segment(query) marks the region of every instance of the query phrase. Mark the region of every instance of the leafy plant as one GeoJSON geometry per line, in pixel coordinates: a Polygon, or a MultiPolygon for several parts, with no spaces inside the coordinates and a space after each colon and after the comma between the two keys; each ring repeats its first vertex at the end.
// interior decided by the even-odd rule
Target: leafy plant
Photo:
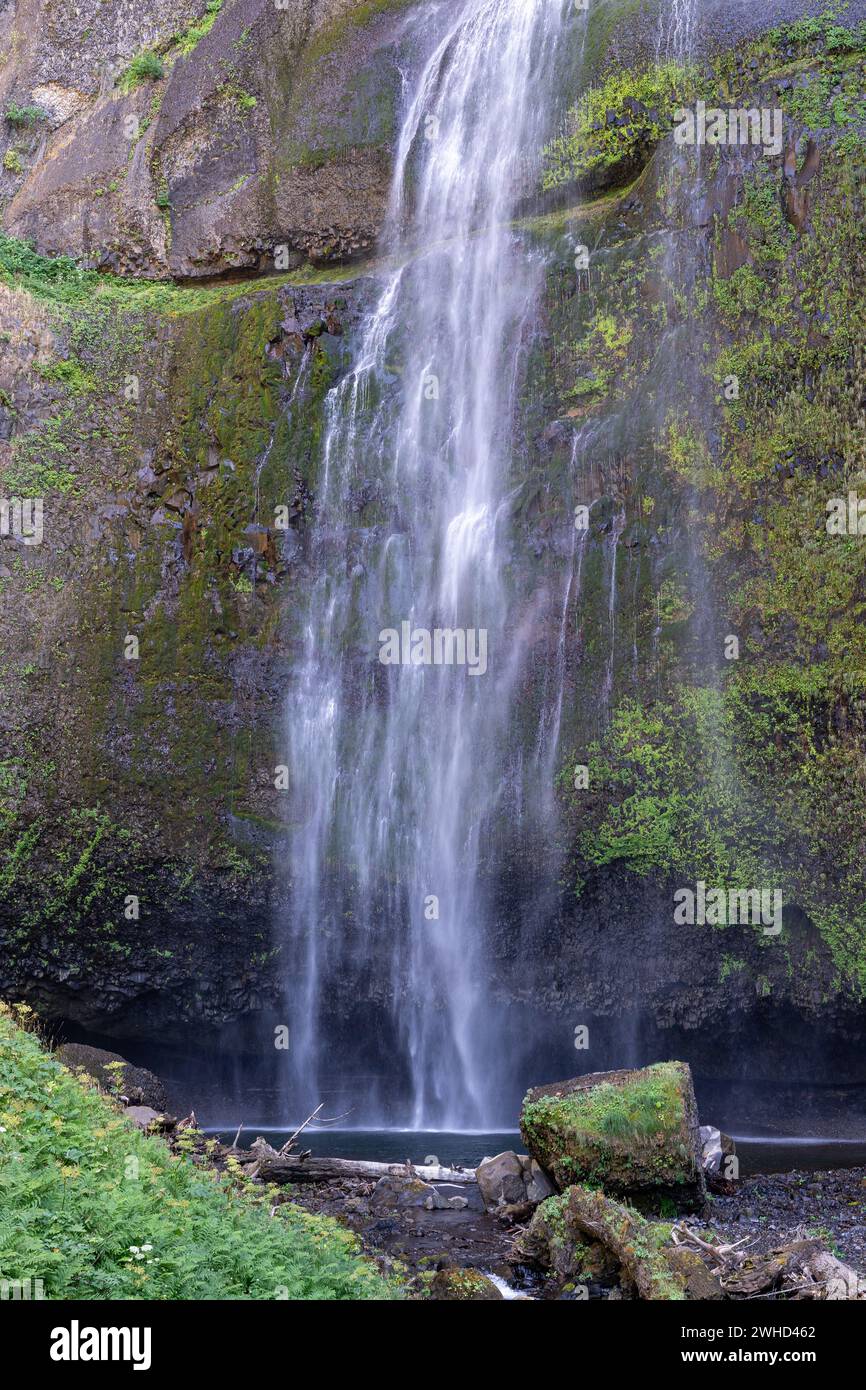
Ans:
{"type": "Polygon", "coordinates": [[[146,50],[134,57],[128,66],[120,75],[117,80],[117,85],[123,93],[128,94],[146,80],[155,81],[164,77],[165,69],[162,58],[155,52],[151,50],[146,50]]]}
{"type": "Polygon", "coordinates": [[[41,120],[47,119],[47,114],[44,109],[36,105],[22,105],[12,102],[6,107],[5,118],[8,123],[17,127],[23,127],[30,126],[41,120]]]}
{"type": "Polygon", "coordinates": [[[48,1056],[36,1037],[18,1025],[10,1009],[0,1007],[0,1271],[6,1280],[41,1280],[48,1299],[260,1299],[379,1300],[400,1297],[398,1284],[384,1278],[362,1254],[356,1237],[333,1222],[285,1203],[269,1214],[275,1190],[246,1184],[241,1191],[232,1172],[219,1174],[172,1155],[163,1142],[136,1131],[103,1095],[48,1056]]]}

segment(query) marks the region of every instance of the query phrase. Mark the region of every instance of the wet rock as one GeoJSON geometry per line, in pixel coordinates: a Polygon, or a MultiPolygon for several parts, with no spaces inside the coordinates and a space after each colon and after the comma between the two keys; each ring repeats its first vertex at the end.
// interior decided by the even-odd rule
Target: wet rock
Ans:
{"type": "Polygon", "coordinates": [[[634,1289],[641,1298],[654,1301],[686,1298],[685,1276],[672,1265],[668,1258],[673,1249],[668,1243],[668,1228],[651,1225],[632,1209],[606,1197],[599,1190],[573,1184],[562,1196],[550,1198],[538,1208],[527,1231],[518,1238],[515,1249],[520,1257],[549,1269],[561,1281],[609,1280],[616,1276],[626,1290],[634,1289]]]}
{"type": "Polygon", "coordinates": [[[710,1301],[718,1301],[724,1299],[726,1295],[719,1278],[711,1273],[701,1256],[694,1251],[679,1246],[666,1252],[666,1258],[673,1271],[681,1279],[687,1299],[710,1301]]]}
{"type": "Polygon", "coordinates": [[[525,1201],[524,1169],[519,1156],[511,1151],[506,1151],[494,1157],[483,1160],[476,1170],[476,1179],[487,1209],[494,1210],[504,1205],[525,1201]]]}
{"type": "Polygon", "coordinates": [[[403,57],[401,16],[379,6],[360,23],[344,24],[340,0],[312,0],[283,14],[270,0],[240,0],[222,7],[211,30],[178,62],[166,63],[163,77],[124,93],[110,78],[137,52],[156,46],[170,51],[173,36],[187,28],[190,9],[174,0],[159,0],[139,13],[89,0],[75,6],[76,22],[58,18],[48,0],[39,0],[3,79],[22,103],[38,90],[46,113],[43,138],[6,208],[7,225],[16,235],[33,237],[44,254],[68,253],[99,269],[152,277],[168,273],[191,278],[241,270],[290,269],[305,258],[321,262],[368,253],[385,215],[390,178],[390,152],[403,57]],[[129,122],[138,122],[136,157],[130,158],[129,122]],[[64,83],[44,82],[45,74],[63,69],[64,83]]]}
{"type": "Polygon", "coordinates": [[[736,1156],[736,1147],[734,1141],[728,1136],[723,1134],[716,1128],[712,1126],[702,1126],[699,1131],[702,1150],[702,1165],[706,1174],[721,1174],[725,1164],[725,1158],[736,1156]]]}
{"type": "Polygon", "coordinates": [[[527,1201],[533,1205],[537,1205],[556,1193],[556,1188],[554,1184],[534,1158],[523,1159],[525,1189],[527,1201]]]}
{"type": "Polygon", "coordinates": [[[527,1228],[518,1235],[514,1247],[516,1258],[549,1272],[560,1282],[584,1282],[590,1279],[608,1281],[618,1276],[619,1262],[597,1242],[571,1229],[563,1214],[562,1199],[553,1199],[541,1204],[535,1212],[527,1228]]]}
{"type": "Polygon", "coordinates": [[[144,1131],[159,1129],[162,1116],[150,1106],[139,1105],[128,1107],[125,1113],[127,1118],[138,1128],[144,1131]]]}
{"type": "Polygon", "coordinates": [[[477,1183],[455,1184],[437,1182],[435,1186],[438,1194],[452,1205],[451,1199],[462,1199],[469,1210],[482,1213],[485,1209],[483,1197],[477,1183]]]}
{"type": "Polygon", "coordinates": [[[441,1199],[432,1185],[408,1176],[404,1177],[386,1176],[378,1180],[372,1194],[370,1201],[371,1208],[375,1211],[384,1210],[402,1210],[415,1207],[424,1207],[429,1200],[433,1205],[427,1209],[433,1209],[441,1199]]]}

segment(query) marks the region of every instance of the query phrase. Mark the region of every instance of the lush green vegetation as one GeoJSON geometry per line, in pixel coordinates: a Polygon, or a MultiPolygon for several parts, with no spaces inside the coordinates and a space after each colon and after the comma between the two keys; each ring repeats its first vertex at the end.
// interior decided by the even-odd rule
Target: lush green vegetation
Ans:
{"type": "MultiPolygon", "coordinates": [[[[96,313],[101,309],[116,309],[136,313],[182,314],[196,312],[205,306],[249,294],[250,284],[236,283],[203,287],[177,285],[171,281],[137,280],[83,269],[69,256],[47,257],[35,251],[31,244],[0,232],[0,281],[12,287],[25,290],[36,298],[56,305],[96,313]]],[[[340,270],[295,271],[267,278],[267,286],[272,289],[282,284],[332,282],[341,278],[340,270]]]]}
{"type": "Polygon", "coordinates": [[[172,45],[182,57],[190,54],[201,40],[210,32],[223,5],[223,0],[207,0],[205,12],[201,19],[182,32],[173,40],[172,45]]]}
{"type": "Polygon", "coordinates": [[[388,1299],[400,1294],[362,1255],[355,1237],[334,1223],[284,1203],[268,1216],[276,1192],[246,1184],[231,1168],[222,1175],[170,1153],[164,1142],[136,1131],[104,1096],[60,1066],[5,1008],[0,1013],[0,1279],[42,1281],[44,1296],[53,1299],[388,1299]]]}
{"type": "Polygon", "coordinates": [[[673,64],[664,64],[639,72],[619,70],[608,75],[597,85],[588,88],[568,115],[565,131],[545,148],[542,187],[549,192],[599,173],[624,177],[639,156],[645,157],[652,147],[672,125],[674,111],[696,92],[697,78],[693,72],[673,64]]]}
{"type": "MultiPolygon", "coordinates": [[[[861,773],[866,737],[866,667],[863,660],[863,538],[827,535],[827,504],[852,489],[866,497],[866,445],[862,425],[866,256],[862,190],[866,179],[865,26],[841,27],[844,5],[786,27],[725,58],[729,97],[771,77],[799,128],[794,171],[758,157],[740,181],[733,204],[713,216],[710,286],[701,272],[691,284],[686,261],[678,260],[667,214],[680,236],[683,201],[720,168],[720,155],[704,150],[700,171],[660,154],[645,188],[658,191],[658,203],[641,223],[650,234],[605,254],[604,273],[593,269],[592,293],[553,301],[557,386],[564,405],[578,400],[581,412],[624,409],[639,423],[651,412],[658,455],[645,463],[642,424],[633,431],[628,520],[634,539],[683,521],[697,539],[708,586],[702,609],[741,641],[739,661],[703,648],[695,670],[692,575],[669,564],[651,569],[638,625],[651,613],[657,629],[656,687],[622,703],[603,738],[576,754],[575,763],[590,766],[589,791],[571,792],[572,772],[562,782],[574,814],[575,878],[579,892],[588,876],[615,864],[639,875],[724,888],[779,887],[787,908],[799,907],[818,928],[846,989],[866,987],[866,867],[861,849],[866,797],[861,773]],[[686,324],[700,380],[691,403],[668,390],[654,407],[653,331],[686,324]],[[621,344],[618,361],[609,354],[611,322],[621,344]],[[827,132],[811,144],[807,132],[820,126],[827,132]]],[[[594,525],[610,515],[602,498],[593,511],[594,525]]],[[[631,79],[620,74],[619,114],[631,79]]]]}
{"type": "Polygon", "coordinates": [[[524,1100],[520,1122],[522,1135],[530,1150],[563,1186],[572,1181],[597,1182],[602,1174],[609,1189],[677,1185],[696,1181],[684,1097],[685,1071],[679,1063],[659,1063],[629,1077],[622,1086],[612,1083],[524,1100]]]}
{"type": "Polygon", "coordinates": [[[579,833],[580,874],[618,861],[636,873],[722,888],[779,887],[786,905],[797,904],[815,920],[848,980],[866,986],[866,867],[860,849],[860,828],[866,818],[866,789],[855,770],[861,758],[858,743],[833,731],[827,667],[817,664],[805,668],[782,664],[768,668],[736,670],[724,689],[681,687],[666,700],[644,705],[632,700],[621,704],[604,739],[590,753],[591,798],[578,801],[583,828],[579,833]]]}

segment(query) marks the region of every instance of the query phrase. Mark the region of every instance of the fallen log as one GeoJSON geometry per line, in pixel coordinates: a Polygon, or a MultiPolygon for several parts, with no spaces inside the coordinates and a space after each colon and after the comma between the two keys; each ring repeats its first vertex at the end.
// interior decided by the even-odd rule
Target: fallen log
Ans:
{"type": "Polygon", "coordinates": [[[456,1169],[438,1165],[413,1165],[322,1157],[290,1155],[282,1156],[273,1151],[266,1153],[258,1149],[255,1155],[257,1164],[256,1175],[264,1182],[282,1183],[317,1182],[336,1182],[349,1179],[377,1180],[383,1177],[416,1177],[426,1182],[470,1183],[475,1181],[475,1169],[456,1169]]]}
{"type": "Polygon", "coordinates": [[[768,1255],[745,1258],[741,1267],[722,1278],[723,1285],[729,1297],[743,1299],[775,1296],[791,1298],[797,1301],[812,1299],[837,1301],[862,1299],[866,1293],[866,1282],[829,1252],[819,1240],[809,1238],[771,1251],[768,1255]]]}

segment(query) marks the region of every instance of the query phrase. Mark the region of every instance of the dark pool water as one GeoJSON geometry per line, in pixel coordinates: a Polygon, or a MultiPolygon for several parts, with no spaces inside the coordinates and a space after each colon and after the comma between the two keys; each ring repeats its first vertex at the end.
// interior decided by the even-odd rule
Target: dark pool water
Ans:
{"type": "MultiPolygon", "coordinates": [[[[434,1155],[446,1166],[475,1167],[485,1156],[492,1156],[508,1149],[524,1150],[518,1131],[490,1132],[473,1132],[347,1129],[306,1130],[298,1143],[303,1148],[310,1148],[314,1154],[324,1157],[349,1158],[391,1163],[401,1163],[408,1160],[414,1164],[422,1164],[427,1156],[434,1155]]],[[[261,1129],[254,1126],[241,1132],[240,1146],[247,1147],[259,1133],[278,1149],[294,1129],[277,1130],[261,1129]]],[[[237,1130],[209,1130],[223,1142],[231,1142],[237,1130]]]]}
{"type": "MultiPolygon", "coordinates": [[[[427,1156],[434,1155],[446,1166],[476,1167],[483,1158],[508,1149],[525,1150],[518,1131],[473,1132],[346,1129],[305,1130],[302,1144],[319,1156],[421,1164],[427,1156]]],[[[838,1140],[817,1136],[792,1136],[767,1131],[734,1135],[743,1173],[805,1171],[866,1166],[866,1139],[838,1140]]],[[[240,1145],[246,1148],[259,1133],[278,1149],[293,1129],[274,1130],[252,1126],[242,1131],[240,1145]]],[[[237,1130],[219,1129],[208,1130],[223,1142],[231,1142],[237,1130]]]]}

